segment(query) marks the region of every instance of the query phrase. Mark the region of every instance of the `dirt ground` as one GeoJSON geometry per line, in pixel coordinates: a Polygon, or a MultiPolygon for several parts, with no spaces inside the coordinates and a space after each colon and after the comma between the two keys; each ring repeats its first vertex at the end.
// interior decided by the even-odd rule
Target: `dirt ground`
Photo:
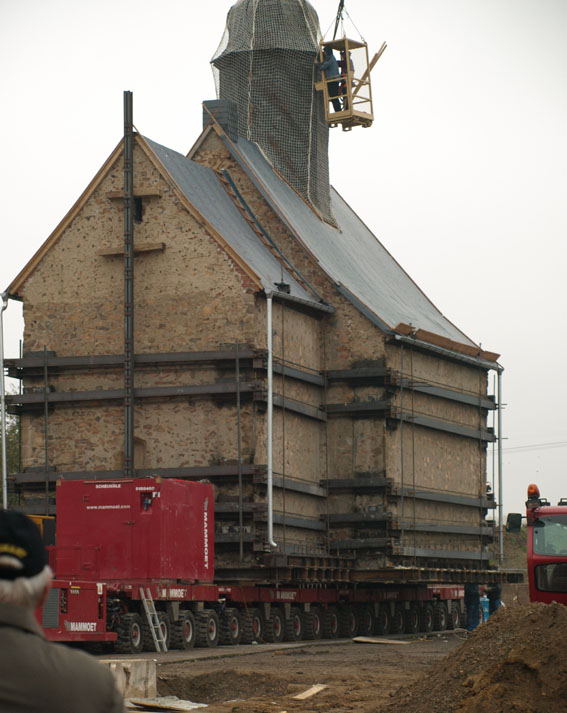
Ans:
{"type": "Polygon", "coordinates": [[[567,607],[559,604],[516,604],[500,610],[471,634],[461,631],[430,635],[426,637],[396,637],[405,643],[359,644],[346,640],[335,642],[310,642],[299,648],[262,651],[262,646],[252,653],[220,658],[208,658],[182,663],[160,662],[158,669],[158,690],[160,695],[172,695],[209,705],[209,713],[542,713],[564,713],[567,709],[567,658],[564,653],[564,643],[567,639],[567,607]],[[327,688],[306,700],[298,701],[292,698],[315,684],[325,684],[327,688]]]}
{"type": "Polygon", "coordinates": [[[160,695],[174,695],[197,702],[209,704],[209,713],[282,713],[311,713],[317,711],[364,713],[378,710],[400,686],[416,679],[432,665],[459,647],[465,634],[448,633],[423,639],[404,637],[410,644],[356,644],[348,640],[337,642],[326,641],[310,643],[304,647],[265,652],[259,646],[257,653],[229,658],[205,659],[182,664],[160,665],[158,669],[158,690],[160,695]],[[293,696],[306,690],[314,684],[326,684],[328,688],[304,701],[293,700],[293,696]]]}

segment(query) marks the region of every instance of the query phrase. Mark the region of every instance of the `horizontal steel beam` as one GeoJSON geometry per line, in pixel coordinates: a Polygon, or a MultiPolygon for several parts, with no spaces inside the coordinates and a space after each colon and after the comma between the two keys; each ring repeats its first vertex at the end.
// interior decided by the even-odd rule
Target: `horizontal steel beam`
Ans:
{"type": "Polygon", "coordinates": [[[330,490],[342,490],[365,491],[379,491],[392,486],[392,479],[384,477],[355,477],[353,478],[327,479],[321,481],[321,485],[325,486],[330,490]]]}
{"type": "Polygon", "coordinates": [[[230,544],[239,544],[242,539],[242,543],[252,543],[256,541],[256,536],[252,533],[242,533],[242,537],[239,533],[215,533],[215,545],[230,544]]]}
{"type": "Polygon", "coordinates": [[[391,513],[381,511],[371,512],[363,512],[336,514],[322,515],[321,518],[328,521],[331,526],[334,525],[352,523],[379,524],[384,526],[391,521],[391,513]]]}
{"type": "Polygon", "coordinates": [[[413,414],[392,410],[390,417],[391,419],[413,424],[418,426],[446,432],[456,435],[462,436],[485,442],[493,442],[497,439],[492,432],[484,429],[479,429],[427,416],[413,414]]]}
{"type": "MultiPolygon", "coordinates": [[[[251,393],[260,389],[263,385],[258,381],[246,382],[241,382],[237,388],[236,381],[210,384],[178,386],[139,388],[134,390],[134,396],[135,400],[149,398],[161,398],[211,396],[233,394],[239,389],[241,394],[251,393]]],[[[8,404],[14,406],[43,405],[46,399],[49,405],[95,401],[122,400],[124,396],[124,389],[114,389],[112,390],[78,391],[64,392],[35,392],[11,395],[5,398],[8,404]]]]}
{"type": "Polygon", "coordinates": [[[486,509],[492,509],[496,508],[496,504],[493,499],[477,498],[469,496],[453,494],[436,491],[415,490],[410,488],[399,488],[395,487],[390,494],[393,497],[406,497],[411,499],[415,499],[449,503],[471,507],[486,509]]]}
{"type": "MultiPolygon", "coordinates": [[[[322,422],[326,422],[326,413],[318,407],[298,401],[284,397],[279,394],[273,394],[273,404],[278,407],[297,414],[322,422]]],[[[266,403],[266,392],[257,392],[254,396],[256,402],[266,403]]]]}
{"type": "Polygon", "coordinates": [[[445,524],[425,523],[421,522],[415,523],[411,521],[400,521],[392,524],[392,529],[424,532],[456,534],[489,537],[495,537],[495,531],[493,527],[485,526],[479,526],[455,525],[445,524]]]}
{"type": "Polygon", "coordinates": [[[408,547],[395,547],[394,553],[399,556],[438,559],[455,560],[473,560],[475,561],[482,560],[488,563],[490,559],[495,558],[492,554],[486,550],[481,552],[475,551],[444,550],[408,547]]]}
{"type": "Polygon", "coordinates": [[[441,398],[485,409],[493,410],[497,407],[494,399],[481,394],[477,395],[466,392],[457,391],[435,385],[420,382],[416,383],[406,379],[402,379],[391,382],[398,388],[422,393],[441,398]]]}
{"type": "MultiPolygon", "coordinates": [[[[318,497],[327,497],[328,493],[326,489],[315,484],[288,477],[284,478],[280,476],[273,476],[273,486],[277,488],[306,494],[318,497]]],[[[256,479],[255,482],[259,482],[256,479]]]]}
{"type": "MultiPolygon", "coordinates": [[[[120,354],[114,355],[58,356],[53,353],[48,353],[47,359],[36,353],[19,358],[6,359],[5,363],[12,377],[22,376],[21,371],[27,372],[37,370],[41,376],[46,362],[49,370],[107,368],[122,368],[124,363],[124,356],[120,354]]],[[[163,353],[144,353],[135,355],[135,365],[140,366],[192,364],[211,363],[233,363],[236,359],[236,350],[224,351],[183,352],[163,353]]],[[[264,350],[241,349],[237,355],[241,361],[249,360],[263,356],[264,350]]],[[[29,375],[24,372],[23,376],[29,375]]]]}
{"type": "Polygon", "coordinates": [[[383,384],[385,377],[389,375],[390,370],[384,366],[375,366],[371,367],[336,370],[330,370],[325,372],[328,382],[339,381],[343,382],[360,381],[383,384]]]}
{"type": "Polygon", "coordinates": [[[364,402],[355,402],[345,403],[327,404],[325,408],[328,416],[344,415],[351,416],[359,416],[366,417],[374,415],[387,416],[390,414],[390,403],[387,401],[366,401],[364,402]]]}
{"type": "Polygon", "coordinates": [[[331,549],[365,549],[369,548],[378,549],[386,548],[390,542],[388,538],[365,538],[363,539],[354,539],[332,540],[330,544],[331,549]]]}
{"type": "MultiPolygon", "coordinates": [[[[224,479],[238,476],[238,465],[220,465],[216,466],[203,466],[180,468],[135,469],[135,477],[152,477],[186,479],[192,480],[207,479],[224,479]]],[[[123,470],[62,472],[38,470],[33,470],[9,476],[18,484],[29,483],[36,483],[55,482],[60,479],[69,480],[111,480],[124,478],[123,470]]],[[[242,464],[241,469],[241,474],[246,477],[252,476],[258,477],[266,473],[266,465],[242,464]]]]}
{"type": "Polygon", "coordinates": [[[355,570],[351,572],[351,581],[356,582],[363,582],[370,583],[374,582],[389,583],[404,582],[444,584],[452,583],[462,585],[470,582],[484,584],[499,582],[517,583],[523,581],[523,573],[519,571],[501,571],[489,569],[451,568],[434,568],[405,566],[398,569],[394,568],[375,570],[355,570]]]}
{"type": "Polygon", "coordinates": [[[276,374],[282,375],[287,378],[290,378],[322,387],[325,385],[325,378],[319,373],[293,367],[291,367],[274,362],[273,365],[273,372],[276,374]]]}
{"type": "Polygon", "coordinates": [[[296,528],[314,530],[325,532],[327,529],[326,524],[315,519],[280,513],[274,513],[273,518],[274,524],[283,525],[296,528]]]}

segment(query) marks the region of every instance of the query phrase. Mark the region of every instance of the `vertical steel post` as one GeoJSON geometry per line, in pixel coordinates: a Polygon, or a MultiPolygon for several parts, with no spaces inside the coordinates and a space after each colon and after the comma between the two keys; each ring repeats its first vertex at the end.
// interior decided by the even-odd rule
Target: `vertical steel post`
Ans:
{"type": "Polygon", "coordinates": [[[124,477],[133,477],[134,473],[134,294],[134,226],[133,213],[134,209],[133,152],[134,137],[133,116],[133,93],[125,90],[124,95],[124,425],[124,477]]]}
{"type": "Polygon", "coordinates": [[[237,442],[238,472],[239,500],[239,549],[240,561],[243,561],[243,493],[242,470],[241,445],[241,405],[240,382],[240,368],[239,343],[237,339],[236,344],[236,385],[237,407],[237,442]]]}
{"type": "Polygon", "coordinates": [[[4,341],[3,314],[8,305],[8,293],[4,292],[1,296],[2,300],[2,305],[0,309],[0,417],[1,421],[0,425],[1,435],[2,463],[2,506],[5,510],[8,504],[7,493],[7,450],[6,427],[5,379],[4,378],[4,341]]]}
{"type": "Polygon", "coordinates": [[[49,411],[48,398],[49,390],[48,377],[47,348],[44,344],[44,430],[44,457],[45,479],[45,515],[49,516],[49,411]]]}
{"type": "Polygon", "coordinates": [[[268,384],[267,403],[267,494],[268,516],[268,524],[267,543],[269,547],[275,548],[277,545],[273,539],[273,340],[272,317],[272,293],[267,293],[267,380],[268,384]]]}
{"type": "Polygon", "coordinates": [[[503,473],[502,450],[502,370],[500,369],[497,376],[498,382],[498,502],[499,524],[499,563],[502,567],[504,558],[503,539],[503,473]]]}

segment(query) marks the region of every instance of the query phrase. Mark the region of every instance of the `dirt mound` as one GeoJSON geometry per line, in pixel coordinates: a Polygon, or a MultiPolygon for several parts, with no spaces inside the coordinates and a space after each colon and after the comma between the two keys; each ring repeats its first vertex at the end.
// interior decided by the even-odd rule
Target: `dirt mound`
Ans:
{"type": "Polygon", "coordinates": [[[255,696],[285,695],[288,691],[288,682],[274,675],[264,673],[260,675],[251,671],[227,670],[220,675],[216,673],[210,673],[193,676],[171,675],[159,675],[157,688],[160,696],[174,695],[180,698],[201,703],[212,703],[240,699],[245,699],[255,696]]]}
{"type": "Polygon", "coordinates": [[[488,713],[564,713],[566,709],[567,691],[567,658],[563,652],[567,638],[567,607],[559,604],[534,604],[500,609],[468,638],[459,649],[436,664],[411,686],[403,687],[393,694],[395,701],[379,709],[381,713],[488,713]]]}

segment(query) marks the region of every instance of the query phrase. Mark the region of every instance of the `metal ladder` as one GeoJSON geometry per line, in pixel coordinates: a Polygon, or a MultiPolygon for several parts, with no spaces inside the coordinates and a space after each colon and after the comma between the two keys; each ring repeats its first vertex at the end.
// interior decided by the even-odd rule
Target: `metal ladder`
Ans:
{"type": "Polygon", "coordinates": [[[145,592],[143,587],[140,587],[139,591],[146,615],[150,631],[154,642],[155,648],[157,652],[167,652],[167,647],[157,614],[152,596],[149,588],[147,588],[145,592]]]}

